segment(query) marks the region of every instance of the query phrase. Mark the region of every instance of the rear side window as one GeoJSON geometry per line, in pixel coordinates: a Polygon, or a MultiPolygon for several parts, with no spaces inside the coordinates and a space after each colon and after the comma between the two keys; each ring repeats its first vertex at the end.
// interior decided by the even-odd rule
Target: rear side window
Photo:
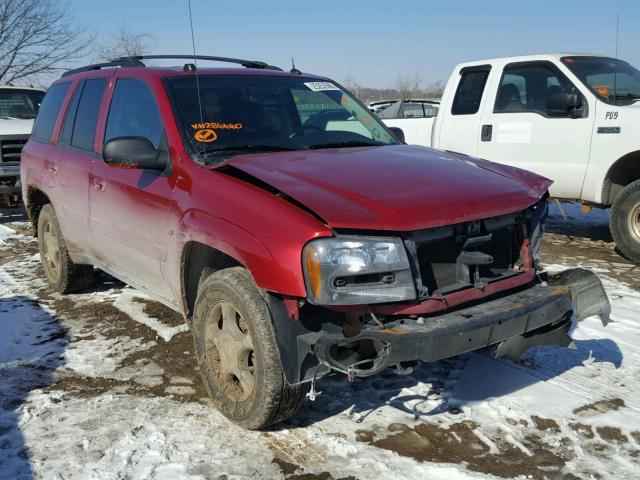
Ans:
{"type": "Polygon", "coordinates": [[[81,93],[82,93],[83,82],[80,82],[77,87],[74,93],[71,101],[67,110],[60,138],[58,143],[70,145],[71,143],[71,136],[73,132],[73,128],[74,124],[75,116],[81,93]]]}
{"type": "Polygon", "coordinates": [[[32,133],[32,137],[42,140],[49,141],[59,112],[68,90],[70,86],[70,82],[66,82],[52,85],[46,94],[44,98],[34,125],[32,133]]]}
{"type": "Polygon", "coordinates": [[[157,149],[164,130],[158,108],[153,95],[149,88],[143,81],[134,79],[121,79],[117,81],[109,111],[105,135],[105,143],[114,138],[126,136],[138,136],[147,138],[157,149]]]}
{"type": "Polygon", "coordinates": [[[462,70],[461,77],[456,92],[453,103],[452,110],[452,115],[465,115],[474,114],[478,112],[489,72],[488,68],[479,69],[475,68],[472,70],[462,70]]]}
{"type": "Polygon", "coordinates": [[[92,150],[100,106],[106,85],[106,78],[98,78],[86,80],[83,85],[81,94],[77,108],[71,139],[71,145],[86,150],[92,150]]]}

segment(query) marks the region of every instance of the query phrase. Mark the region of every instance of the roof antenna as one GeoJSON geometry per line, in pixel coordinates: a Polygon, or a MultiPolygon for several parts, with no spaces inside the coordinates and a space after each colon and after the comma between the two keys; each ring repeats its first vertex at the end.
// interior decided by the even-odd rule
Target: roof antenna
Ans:
{"type": "MultiPolygon", "coordinates": [[[[197,65],[197,60],[195,43],[193,25],[191,4],[191,0],[188,0],[188,6],[190,26],[193,53],[194,61],[196,84],[197,94],[199,110],[200,119],[200,123],[204,123],[202,105],[201,100],[201,96],[198,70],[197,65]]],[[[203,143],[203,153],[206,153],[206,144],[203,143]]]]}
{"type": "Polygon", "coordinates": [[[289,73],[302,74],[302,72],[295,67],[295,64],[294,59],[295,58],[291,57],[292,63],[292,67],[289,73]]]}
{"type": "MultiPolygon", "coordinates": [[[[615,54],[615,59],[618,60],[618,55],[619,33],[619,12],[617,12],[616,23],[616,31],[615,54]]],[[[614,67],[614,96],[613,101],[615,105],[617,98],[617,61],[614,67]]]]}

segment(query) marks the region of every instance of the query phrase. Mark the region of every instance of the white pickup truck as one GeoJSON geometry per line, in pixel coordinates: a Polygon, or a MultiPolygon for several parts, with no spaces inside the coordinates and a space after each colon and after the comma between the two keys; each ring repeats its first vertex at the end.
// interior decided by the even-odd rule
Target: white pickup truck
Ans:
{"type": "Polygon", "coordinates": [[[0,86],[0,207],[12,206],[18,203],[20,196],[20,168],[19,164],[21,152],[31,133],[33,123],[45,93],[42,89],[24,87],[0,86]]]}
{"type": "Polygon", "coordinates": [[[552,179],[551,195],[556,198],[580,201],[589,206],[611,207],[610,224],[611,233],[620,251],[631,260],[640,263],[640,71],[623,61],[597,55],[546,54],[476,61],[458,65],[448,80],[436,118],[403,118],[383,120],[388,126],[402,129],[406,142],[462,153],[530,170],[552,179]]]}

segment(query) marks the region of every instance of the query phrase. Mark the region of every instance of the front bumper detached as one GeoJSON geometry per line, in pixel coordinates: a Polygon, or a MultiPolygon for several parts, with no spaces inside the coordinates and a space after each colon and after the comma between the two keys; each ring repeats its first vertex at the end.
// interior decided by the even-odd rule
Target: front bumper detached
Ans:
{"type": "Polygon", "coordinates": [[[402,319],[379,326],[370,327],[351,337],[333,333],[320,336],[312,349],[322,365],[346,373],[351,377],[366,377],[377,373],[388,366],[398,365],[402,362],[419,360],[430,362],[491,346],[494,355],[517,359],[529,348],[540,345],[553,345],[568,346],[571,342],[568,332],[573,318],[580,320],[593,315],[599,315],[604,326],[608,323],[610,311],[610,304],[601,282],[592,272],[582,269],[571,269],[556,275],[549,275],[546,280],[522,291],[438,316],[424,319],[402,319]],[[354,359],[353,355],[345,355],[346,351],[362,345],[370,353],[366,358],[354,359]]]}

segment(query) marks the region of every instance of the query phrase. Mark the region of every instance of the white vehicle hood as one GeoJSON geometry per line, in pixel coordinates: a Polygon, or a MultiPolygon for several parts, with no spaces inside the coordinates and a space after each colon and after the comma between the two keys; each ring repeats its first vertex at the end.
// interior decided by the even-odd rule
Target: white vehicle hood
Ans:
{"type": "Polygon", "coordinates": [[[5,135],[30,135],[32,128],[34,120],[32,119],[3,118],[0,118],[0,136],[5,135]]]}

